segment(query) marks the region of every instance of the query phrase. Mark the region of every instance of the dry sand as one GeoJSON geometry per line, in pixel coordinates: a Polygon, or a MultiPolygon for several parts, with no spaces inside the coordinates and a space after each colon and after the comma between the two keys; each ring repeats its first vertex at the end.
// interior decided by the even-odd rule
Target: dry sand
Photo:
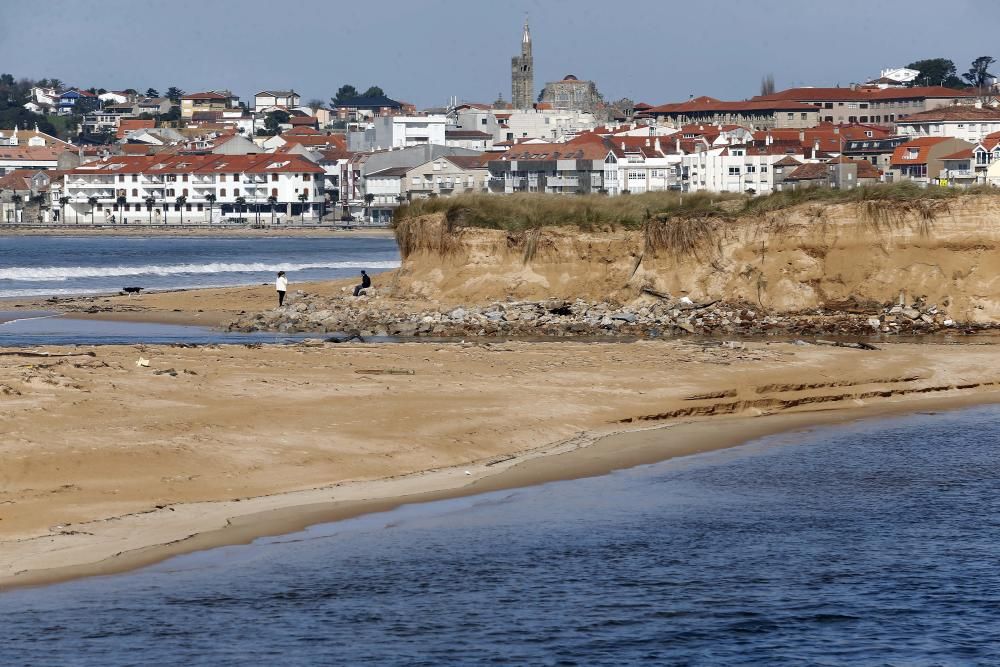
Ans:
{"type": "Polygon", "coordinates": [[[296,529],[308,524],[420,500],[588,474],[734,444],[765,433],[889,411],[925,409],[997,400],[1000,390],[993,345],[891,344],[873,352],[827,347],[750,343],[736,349],[678,341],[648,341],[623,344],[558,343],[341,345],[168,347],[130,346],[49,349],[49,358],[0,352],[0,544],[0,588],[134,567],[177,553],[296,529]],[[149,368],[135,365],[140,356],[150,360],[149,368]]]}

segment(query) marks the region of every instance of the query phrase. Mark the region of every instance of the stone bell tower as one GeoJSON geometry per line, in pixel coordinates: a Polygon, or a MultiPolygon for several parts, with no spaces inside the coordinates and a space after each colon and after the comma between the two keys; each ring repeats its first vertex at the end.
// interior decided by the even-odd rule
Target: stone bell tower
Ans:
{"type": "Polygon", "coordinates": [[[533,67],[532,47],[529,26],[526,18],[523,31],[521,49],[521,54],[512,58],[512,104],[515,109],[531,109],[534,102],[533,67]]]}

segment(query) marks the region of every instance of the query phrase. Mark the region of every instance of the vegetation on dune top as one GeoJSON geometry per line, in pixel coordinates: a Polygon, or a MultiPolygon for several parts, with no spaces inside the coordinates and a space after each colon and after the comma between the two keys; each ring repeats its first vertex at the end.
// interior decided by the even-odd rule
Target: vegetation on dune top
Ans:
{"type": "Polygon", "coordinates": [[[640,229],[651,220],[703,218],[734,219],[757,216],[806,204],[873,204],[880,208],[898,206],[903,211],[922,203],[941,202],[963,196],[998,192],[994,188],[984,187],[965,190],[942,188],[923,188],[908,182],[841,190],[818,187],[784,191],[757,197],[728,193],[693,193],[661,192],[612,197],[600,195],[492,194],[472,194],[443,198],[420,199],[399,207],[394,214],[394,225],[428,214],[444,213],[449,227],[476,227],[520,232],[545,226],[572,226],[586,230],[606,228],[640,229]]]}

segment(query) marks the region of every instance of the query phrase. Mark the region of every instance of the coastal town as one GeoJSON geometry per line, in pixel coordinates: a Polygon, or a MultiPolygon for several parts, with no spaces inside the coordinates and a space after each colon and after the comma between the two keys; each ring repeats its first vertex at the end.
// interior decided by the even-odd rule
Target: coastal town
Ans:
{"type": "Polygon", "coordinates": [[[510,95],[491,102],[451,99],[439,108],[419,108],[374,85],[364,90],[345,83],[327,100],[305,100],[293,89],[265,89],[244,100],[226,88],[188,92],[179,88],[106,90],[95,80],[68,85],[59,79],[28,80],[0,74],[0,225],[347,225],[388,226],[396,209],[416,200],[466,194],[538,193],[618,197],[649,192],[765,194],[807,188],[849,189],[882,183],[910,182],[921,187],[963,188],[1000,185],[1000,98],[990,56],[978,57],[960,77],[955,63],[942,57],[878,69],[878,75],[841,87],[801,86],[778,90],[771,75],[762,77],[759,95],[739,101],[692,94],[681,101],[654,90],[635,91],[646,101],[604,99],[596,82],[569,72],[558,81],[535,82],[532,27],[525,21],[511,64],[510,95]]]}

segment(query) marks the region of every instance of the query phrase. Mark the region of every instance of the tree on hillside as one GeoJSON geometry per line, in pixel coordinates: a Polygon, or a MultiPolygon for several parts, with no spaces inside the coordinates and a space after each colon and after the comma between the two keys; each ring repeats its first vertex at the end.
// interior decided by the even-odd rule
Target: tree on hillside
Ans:
{"type": "Polygon", "coordinates": [[[971,64],[970,69],[962,76],[973,86],[974,86],[982,92],[988,87],[995,75],[989,72],[989,68],[996,62],[995,58],[988,56],[982,56],[975,59],[971,64]]]}
{"type": "Polygon", "coordinates": [[[768,73],[762,77],[760,87],[760,95],[763,96],[773,95],[776,91],[775,81],[772,73],[768,73]]]}
{"type": "Polygon", "coordinates": [[[8,73],[0,74],[0,86],[5,88],[14,86],[15,80],[12,74],[8,73]]]}
{"type": "Polygon", "coordinates": [[[952,88],[964,88],[964,84],[957,74],[956,66],[952,60],[945,58],[922,59],[911,63],[905,67],[921,72],[914,81],[914,85],[927,85],[942,86],[952,88]]]}
{"type": "Polygon", "coordinates": [[[331,98],[331,102],[334,106],[338,106],[345,101],[360,96],[357,90],[353,85],[345,84],[340,87],[333,98],[331,98]]]}
{"type": "Polygon", "coordinates": [[[160,96],[159,92],[154,88],[151,87],[146,90],[145,94],[147,97],[156,98],[160,96]]]}
{"type": "Polygon", "coordinates": [[[180,99],[186,92],[181,89],[175,86],[171,86],[166,90],[165,96],[172,101],[179,103],[180,99]]]}
{"type": "Polygon", "coordinates": [[[385,96],[383,89],[378,86],[371,86],[361,95],[364,97],[381,97],[385,96]]]}
{"type": "Polygon", "coordinates": [[[264,122],[264,132],[268,135],[273,136],[279,133],[281,124],[289,122],[290,117],[287,112],[279,109],[273,111],[268,113],[264,122]]]}

